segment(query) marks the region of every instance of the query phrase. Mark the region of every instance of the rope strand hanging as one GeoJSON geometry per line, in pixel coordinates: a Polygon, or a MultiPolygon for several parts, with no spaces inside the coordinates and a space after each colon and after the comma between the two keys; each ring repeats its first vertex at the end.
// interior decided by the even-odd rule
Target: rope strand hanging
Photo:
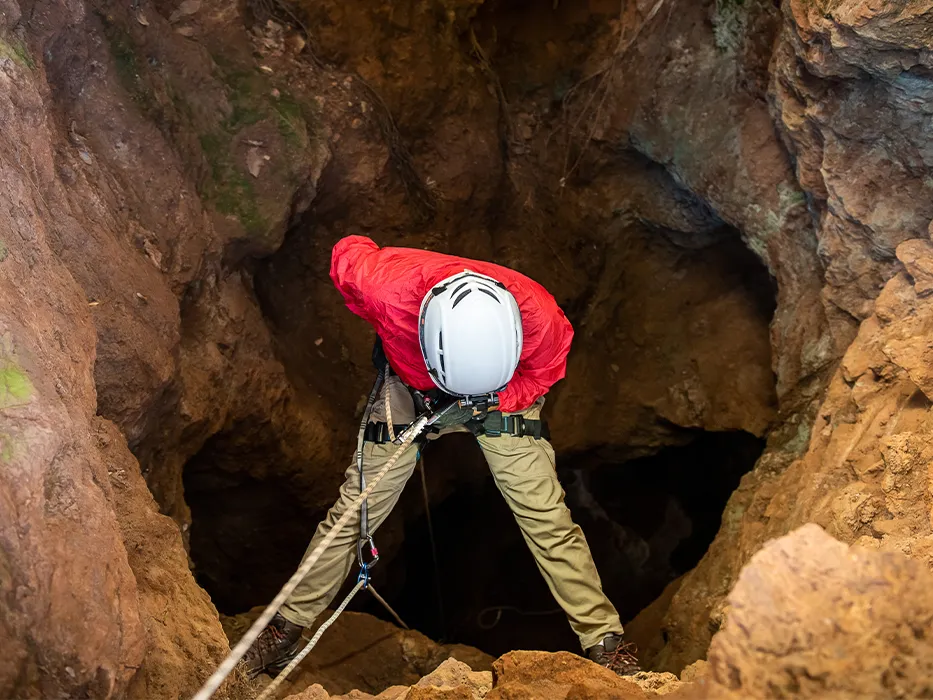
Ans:
{"type": "Polygon", "coordinates": [[[401,437],[402,441],[398,449],[380,471],[347,509],[328,534],[308,557],[267,607],[194,697],[193,700],[209,700],[249,649],[294,590],[308,574],[327,548],[347,524],[361,505],[385,476],[395,465],[404,451],[427,426],[429,417],[425,415],[419,418],[401,437]]]}

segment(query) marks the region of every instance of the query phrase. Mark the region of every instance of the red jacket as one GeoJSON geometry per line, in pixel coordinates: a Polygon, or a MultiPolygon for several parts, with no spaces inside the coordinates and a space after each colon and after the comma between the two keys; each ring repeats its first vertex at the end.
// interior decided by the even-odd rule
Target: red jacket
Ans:
{"type": "Polygon", "coordinates": [[[565,375],[567,358],[573,335],[573,328],[552,296],[538,283],[512,270],[490,263],[408,248],[379,248],[371,239],[361,236],[349,236],[339,241],[333,249],[330,275],[350,310],[373,325],[383,342],[385,353],[393,369],[406,384],[416,389],[425,390],[434,388],[421,353],[418,337],[418,318],[422,301],[427,292],[440,281],[466,269],[491,277],[503,283],[515,298],[521,310],[524,340],[519,365],[511,381],[500,394],[500,407],[503,412],[519,411],[528,407],[565,375]]]}

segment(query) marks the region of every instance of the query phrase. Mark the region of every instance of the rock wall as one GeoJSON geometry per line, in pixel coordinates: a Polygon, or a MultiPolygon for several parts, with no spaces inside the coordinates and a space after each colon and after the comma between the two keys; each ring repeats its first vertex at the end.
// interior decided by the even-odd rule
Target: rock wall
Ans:
{"type": "MultiPolygon", "coordinates": [[[[119,237],[132,234],[109,217],[100,219],[87,213],[117,214],[102,203],[119,185],[108,178],[107,190],[90,186],[84,173],[98,162],[73,121],[61,128],[42,58],[62,56],[56,51],[88,16],[81,2],[50,7],[7,2],[0,7],[0,145],[3,195],[0,276],[2,368],[0,386],[0,490],[5,504],[0,517],[3,547],[0,581],[4,602],[0,615],[4,654],[0,669],[0,694],[6,697],[143,697],[153,690],[172,697],[190,692],[228,648],[213,607],[189,574],[178,528],[157,511],[119,429],[99,415],[99,369],[108,356],[97,315],[123,316],[127,330],[136,323],[138,345],[156,353],[132,366],[156,368],[157,348],[145,344],[153,331],[140,320],[158,294],[147,283],[147,258],[119,237]],[[181,640],[164,630],[177,623],[184,631],[181,640]],[[123,279],[109,279],[104,270],[127,272],[123,279]],[[23,34],[23,22],[31,18],[34,34],[23,34]],[[139,309],[137,318],[118,312],[118,308],[139,309]],[[86,281],[100,274],[101,288],[86,281]]],[[[125,372],[125,382],[132,383],[147,372],[125,372]]],[[[223,694],[235,697],[237,688],[227,685],[223,694]]]]}
{"type": "Polygon", "coordinates": [[[226,649],[215,609],[189,572],[185,546],[191,521],[181,473],[192,462],[233,478],[282,479],[306,513],[328,505],[353,441],[354,416],[371,376],[368,327],[345,311],[326,277],[329,248],[345,232],[365,232],[384,244],[409,245],[498,260],[546,283],[578,328],[568,377],[548,401],[557,449],[621,461],[689,440],[692,430],[743,430],[769,439],[769,449],[729,502],[716,543],[673,596],[656,665],[677,670],[705,653],[740,570],[767,539],[814,520],[844,541],[929,557],[928,446],[930,286],[929,8],[902,0],[739,2],[609,4],[563,0],[549,11],[531,12],[521,3],[438,0],[429,3],[303,2],[310,38],[259,3],[0,0],[0,450],[0,586],[1,694],[18,696],[179,697],[188,694],[226,649]]]}
{"type": "Polygon", "coordinates": [[[827,276],[821,293],[835,347],[848,347],[823,396],[798,418],[798,439],[783,443],[780,430],[771,435],[771,446],[734,495],[723,516],[723,527],[703,562],[686,577],[667,614],[665,626],[670,641],[654,662],[673,671],[704,655],[710,636],[726,618],[724,599],[739,570],[766,540],[807,522],[818,522],[840,539],[886,550],[899,550],[928,563],[931,531],[925,452],[930,394],[926,382],[926,349],[929,198],[920,194],[928,181],[929,118],[918,97],[928,86],[920,8],[908,3],[790,3],[783,3],[783,24],[771,65],[771,96],[779,130],[793,157],[797,177],[806,194],[827,276]]]}
{"type": "MultiPolygon", "coordinates": [[[[2,628],[4,660],[0,666],[0,695],[7,697],[181,697],[190,695],[229,649],[213,605],[191,576],[179,524],[186,524],[179,474],[189,449],[192,453],[237,410],[247,413],[287,402],[289,390],[245,278],[222,264],[223,256],[270,249],[283,235],[292,208],[300,209],[324,156],[301,128],[301,148],[283,148],[294,113],[260,105],[247,117],[206,48],[190,41],[151,6],[132,13],[120,4],[18,2],[0,4],[0,78],[3,82],[0,144],[4,208],[0,257],[2,376],[0,439],[2,460],[2,628]],[[260,183],[249,183],[247,159],[227,164],[234,140],[244,156],[258,139],[275,148],[282,165],[260,183]],[[161,515],[141,475],[145,474],[162,507],[177,523],[161,515]],[[243,368],[239,380],[222,379],[234,363],[243,368]],[[252,366],[234,362],[242,349],[252,366]]],[[[311,450],[327,441],[317,425],[292,419],[282,431],[299,431],[311,450]]],[[[245,29],[216,7],[212,26],[236,30],[241,47],[250,45],[245,29]]],[[[221,693],[236,698],[247,692],[232,680],[221,693]]]]}
{"type": "Polygon", "coordinates": [[[399,156],[365,131],[365,122],[336,142],[311,211],[257,274],[257,289],[294,382],[312,388],[339,406],[344,400],[315,379],[321,372],[351,366],[360,385],[370,376],[371,331],[363,322],[345,313],[326,276],[331,245],[348,232],[367,233],[381,245],[405,245],[500,261],[546,283],[577,328],[567,379],[552,393],[550,415],[558,451],[603,450],[605,459],[626,459],[690,439],[684,428],[743,430],[762,436],[774,419],[776,406],[769,330],[775,295],[765,272],[739,243],[741,234],[715,213],[673,173],[629,147],[621,133],[595,144],[571,179],[565,178],[565,149],[574,146],[555,92],[571,71],[580,72],[596,61],[589,39],[607,33],[615,11],[570,1],[523,24],[509,3],[437,3],[400,9],[379,3],[308,3],[310,16],[321,22],[317,51],[360,74],[377,90],[405,132],[406,153],[436,204],[428,222],[417,197],[402,198],[397,177],[385,167],[399,156]],[[441,29],[425,27],[444,13],[441,29]],[[723,337],[730,338],[730,353],[720,351],[723,337]]]}

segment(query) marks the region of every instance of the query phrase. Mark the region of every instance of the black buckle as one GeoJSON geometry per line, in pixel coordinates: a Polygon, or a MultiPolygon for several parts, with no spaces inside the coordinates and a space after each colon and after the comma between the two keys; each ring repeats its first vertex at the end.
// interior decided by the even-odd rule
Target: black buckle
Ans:
{"type": "MultiPolygon", "coordinates": [[[[390,442],[390,438],[388,428],[386,422],[369,422],[364,433],[364,441],[377,444],[385,444],[390,442]]],[[[401,434],[408,426],[402,425],[395,425],[395,431],[397,436],[401,434]]]]}
{"type": "Polygon", "coordinates": [[[504,429],[504,423],[506,419],[502,416],[501,412],[495,411],[488,414],[482,424],[483,430],[488,437],[500,437],[504,429]]]}
{"type": "Polygon", "coordinates": [[[525,436],[525,421],[523,417],[518,415],[504,417],[504,431],[514,437],[520,438],[525,436]]]}

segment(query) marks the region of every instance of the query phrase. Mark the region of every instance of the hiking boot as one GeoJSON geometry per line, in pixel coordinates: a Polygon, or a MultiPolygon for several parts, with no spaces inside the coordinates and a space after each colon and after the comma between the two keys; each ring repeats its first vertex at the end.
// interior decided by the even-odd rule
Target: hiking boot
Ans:
{"type": "Polygon", "coordinates": [[[624,642],[622,635],[612,634],[606,637],[598,644],[586,650],[586,656],[592,661],[607,668],[621,676],[633,675],[642,671],[634,654],[636,650],[634,645],[624,642]]]}
{"type": "Polygon", "coordinates": [[[252,646],[243,657],[242,663],[249,678],[254,678],[263,672],[269,672],[273,676],[282,671],[297,654],[300,648],[300,641],[304,628],[287,621],[280,613],[276,613],[270,622],[260,634],[252,646]]]}

